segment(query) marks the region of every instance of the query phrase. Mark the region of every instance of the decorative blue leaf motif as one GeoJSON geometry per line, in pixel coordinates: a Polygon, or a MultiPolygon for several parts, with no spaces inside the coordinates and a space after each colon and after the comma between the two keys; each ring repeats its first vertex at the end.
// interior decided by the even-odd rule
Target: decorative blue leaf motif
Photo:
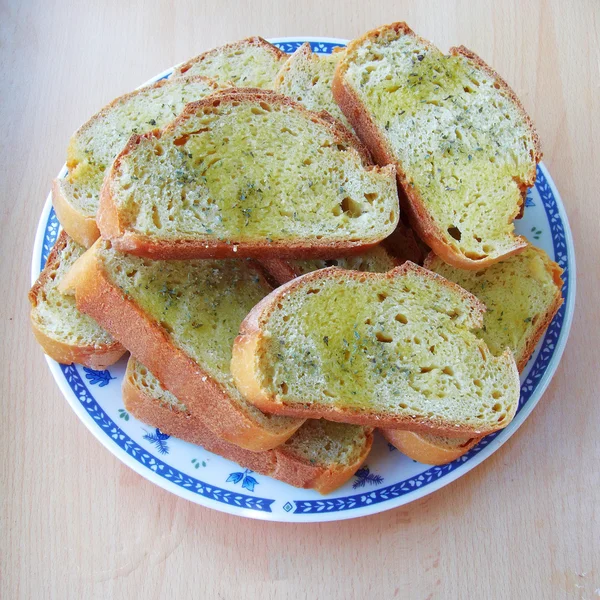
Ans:
{"type": "Polygon", "coordinates": [[[244,479],[242,483],[242,487],[252,492],[254,491],[254,486],[258,483],[256,479],[254,477],[247,475],[244,479]]]}
{"type": "Polygon", "coordinates": [[[226,480],[226,482],[232,482],[235,484],[239,483],[243,478],[245,473],[241,472],[235,472],[230,474],[226,480]]]}
{"type": "Polygon", "coordinates": [[[231,482],[235,484],[242,482],[242,488],[246,489],[252,492],[254,491],[254,488],[259,482],[249,474],[253,472],[247,468],[242,472],[235,472],[230,474],[226,480],[226,482],[231,482]]]}
{"type": "Polygon", "coordinates": [[[353,488],[355,489],[363,487],[368,483],[371,485],[377,485],[383,483],[384,479],[381,475],[377,474],[371,473],[369,468],[365,465],[355,473],[356,480],[353,484],[353,488]]]}
{"type": "Polygon", "coordinates": [[[157,427],[154,433],[147,433],[142,437],[154,444],[159,454],[166,455],[169,451],[168,445],[166,441],[170,436],[161,432],[157,427]]]}
{"type": "Polygon", "coordinates": [[[86,373],[85,377],[89,380],[92,385],[98,384],[100,388],[101,387],[105,387],[112,380],[117,378],[111,376],[108,370],[99,371],[87,367],[83,367],[84,372],[86,373]]]}

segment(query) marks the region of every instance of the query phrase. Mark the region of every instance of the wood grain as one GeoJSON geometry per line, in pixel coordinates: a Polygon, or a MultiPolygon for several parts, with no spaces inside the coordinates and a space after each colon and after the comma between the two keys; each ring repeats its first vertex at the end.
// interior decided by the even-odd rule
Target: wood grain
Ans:
{"type": "Polygon", "coordinates": [[[600,255],[600,167],[600,4],[595,0],[551,0],[367,2],[360,0],[306,0],[302,2],[144,2],[140,0],[15,2],[0,3],[0,66],[2,78],[0,168],[1,275],[7,298],[0,306],[3,434],[0,446],[0,596],[4,598],[156,598],[188,596],[220,599],[255,598],[381,598],[592,599],[600,596],[600,420],[598,416],[600,255]],[[169,66],[210,47],[253,34],[268,36],[307,35],[353,37],[372,27],[396,20],[406,20],[417,32],[444,48],[461,43],[477,52],[502,73],[519,94],[538,127],[547,164],[565,201],[578,253],[578,303],[570,340],[557,374],[532,416],[501,450],[471,473],[424,500],[372,517],[339,523],[300,525],[264,523],[224,515],[187,502],[157,488],[121,464],[88,433],[59,393],[29,330],[27,296],[34,229],[52,178],[62,165],[70,132],[101,106],[169,66]]]}

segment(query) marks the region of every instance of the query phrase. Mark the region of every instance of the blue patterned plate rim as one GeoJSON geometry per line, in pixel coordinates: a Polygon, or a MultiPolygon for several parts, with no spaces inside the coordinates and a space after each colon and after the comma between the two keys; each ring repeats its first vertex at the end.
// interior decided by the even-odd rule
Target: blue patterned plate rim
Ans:
{"type": "MultiPolygon", "coordinates": [[[[423,497],[450,483],[482,462],[510,438],[529,415],[546,389],[557,368],[568,338],[574,312],[576,279],[575,255],[571,231],[561,198],[545,165],[540,163],[535,189],[540,195],[551,232],[554,258],[564,270],[563,294],[565,301],[540,343],[533,363],[521,385],[521,398],[516,416],[507,428],[487,438],[463,457],[448,465],[432,467],[408,479],[372,490],[341,497],[315,495],[314,499],[294,500],[294,488],[286,486],[290,491],[285,498],[264,498],[237,493],[183,474],[135,443],[106,415],[74,368],[59,364],[46,357],[49,367],[63,394],[77,415],[97,439],[123,462],[150,481],[169,491],[194,502],[224,512],[258,519],[289,522],[316,522],[346,519],[369,515],[400,506],[423,497]]],[[[49,193],[39,221],[34,246],[31,271],[32,284],[36,279],[59,232],[49,193]]],[[[269,40],[289,53],[309,41],[314,52],[331,53],[333,48],[348,44],[343,38],[300,37],[276,38],[269,40]]],[[[170,68],[143,84],[144,86],[169,76],[174,68],[170,68]]],[[[64,165],[58,176],[63,178],[67,172],[64,165]]],[[[540,234],[533,227],[533,237],[540,234]]]]}

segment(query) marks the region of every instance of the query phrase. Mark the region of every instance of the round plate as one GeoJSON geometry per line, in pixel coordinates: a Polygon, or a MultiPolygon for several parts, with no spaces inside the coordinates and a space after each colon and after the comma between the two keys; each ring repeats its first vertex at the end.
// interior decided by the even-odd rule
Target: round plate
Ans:
{"type": "MultiPolygon", "coordinates": [[[[366,463],[348,483],[325,497],[312,490],[302,490],[254,473],[199,447],[168,436],[136,420],[124,408],[121,395],[121,384],[126,365],[126,358],[105,371],[97,371],[77,365],[61,365],[47,358],[51,372],[72,408],[87,427],[115,456],[150,481],[179,496],[208,507],[242,516],[275,521],[317,522],[352,518],[372,514],[400,506],[429,494],[465,474],[497,450],[520,426],[540,399],[557,367],[566,343],[573,314],[575,295],[575,256],[570,229],[560,197],[545,166],[540,163],[535,187],[528,192],[524,217],[516,222],[516,230],[545,251],[564,269],[563,304],[538,346],[521,377],[521,395],[516,416],[506,429],[488,436],[464,456],[450,464],[433,467],[415,462],[400,453],[378,436],[366,463]]],[[[39,221],[33,254],[32,281],[36,279],[58,235],[59,227],[49,196],[39,221]]],[[[292,52],[307,40],[317,53],[329,53],[337,46],[345,46],[346,40],[327,38],[279,38],[271,41],[287,52],[292,52]]],[[[171,68],[143,85],[170,76],[171,68]]],[[[64,177],[67,171],[64,166],[58,177],[64,177]]]]}

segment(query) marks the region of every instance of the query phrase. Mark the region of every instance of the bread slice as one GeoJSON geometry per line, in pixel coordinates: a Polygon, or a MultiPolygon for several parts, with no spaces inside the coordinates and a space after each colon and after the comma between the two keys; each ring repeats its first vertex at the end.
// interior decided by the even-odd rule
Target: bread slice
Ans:
{"type": "Polygon", "coordinates": [[[542,250],[530,244],[524,252],[494,265],[483,271],[475,272],[452,268],[432,253],[426,258],[425,267],[456,283],[476,296],[487,306],[482,329],[476,333],[487,345],[493,354],[500,355],[507,346],[513,352],[519,371],[524,369],[539,340],[562,304],[562,269],[542,250]]]}
{"type": "Polygon", "coordinates": [[[76,308],[74,297],[62,295],[58,287],[66,273],[80,256],[84,253],[85,249],[69,238],[66,232],[62,231],[50,253],[45,266],[29,293],[29,300],[31,304],[30,321],[35,338],[48,356],[60,363],[67,364],[78,363],[94,369],[101,370],[114,363],[125,353],[125,348],[115,340],[90,317],[82,313],[76,308]]]}
{"type": "Polygon", "coordinates": [[[208,51],[186,62],[175,69],[172,76],[177,77],[183,75],[203,75],[214,79],[226,85],[232,85],[236,87],[243,87],[271,89],[273,85],[273,80],[288,56],[285,52],[260,37],[255,36],[219,47],[208,51]]]}
{"type": "Polygon", "coordinates": [[[384,274],[346,271],[333,267],[302,276],[277,289],[258,304],[244,320],[234,344],[231,370],[237,387],[250,402],[266,412],[425,432],[452,437],[483,435],[505,427],[514,416],[519,396],[519,377],[514,360],[508,348],[500,357],[493,357],[486,344],[470,331],[481,326],[485,307],[473,296],[455,284],[410,262],[384,274]]]}
{"type": "Polygon", "coordinates": [[[351,129],[350,124],[334,100],[331,87],[334,72],[336,66],[344,54],[343,48],[335,49],[332,54],[320,55],[312,52],[310,44],[307,42],[300,47],[286,60],[276,78],[273,86],[275,90],[299,102],[311,111],[325,111],[351,129]]]}
{"type": "Polygon", "coordinates": [[[421,463],[431,465],[444,465],[459,458],[474,447],[483,438],[469,436],[454,438],[394,429],[383,429],[382,433],[386,440],[409,458],[421,463]]]}
{"type": "Polygon", "coordinates": [[[98,220],[103,237],[110,240],[118,250],[142,256],[164,259],[247,257],[314,258],[336,256],[374,245],[393,231],[398,219],[399,209],[393,167],[372,167],[364,150],[353,136],[329,116],[312,113],[286,97],[269,91],[232,89],[188,105],[180,116],[163,131],[133,137],[112,166],[103,185],[98,220]]]}
{"type": "Polygon", "coordinates": [[[177,397],[219,437],[247,449],[257,451],[276,447],[290,437],[302,423],[302,419],[282,418],[264,414],[243,399],[235,387],[229,371],[232,344],[244,316],[270,289],[261,274],[244,261],[154,261],[117,253],[106,241],[98,240],[72,268],[62,285],[64,291],[74,292],[78,308],[95,319],[158,377],[163,386],[177,397]]]}
{"type": "Polygon", "coordinates": [[[277,284],[281,285],[299,276],[327,267],[334,266],[349,270],[363,271],[385,273],[401,263],[393,257],[381,246],[376,246],[359,255],[327,260],[320,259],[308,260],[296,260],[288,261],[276,259],[264,260],[260,262],[277,284]]]}
{"type": "Polygon", "coordinates": [[[313,488],[325,495],[344,484],[358,469],[370,451],[373,438],[372,428],[315,420],[307,420],[294,435],[277,448],[261,452],[254,452],[241,448],[218,437],[194,414],[172,394],[164,389],[153,375],[132,357],[128,363],[127,370],[123,384],[123,399],[126,409],[138,419],[168,434],[204,447],[208,451],[222,456],[256,472],[302,488],[313,488]]]}
{"type": "Polygon", "coordinates": [[[67,152],[67,166],[69,170],[67,177],[54,179],[52,194],[54,207],[60,222],[69,235],[79,244],[88,247],[100,236],[96,223],[100,189],[105,173],[132,134],[146,132],[164,126],[180,113],[186,103],[202,98],[220,87],[213,81],[196,76],[183,78],[163,80],[117,98],[80,127],[71,138],[67,152]]]}
{"type": "MultiPolygon", "coordinates": [[[[513,352],[519,372],[524,369],[539,340],[562,304],[562,269],[542,250],[530,245],[525,251],[480,272],[465,271],[449,266],[432,253],[426,259],[425,266],[460,285],[478,297],[487,307],[482,328],[475,333],[485,341],[492,353],[499,354],[508,346],[513,352]]],[[[428,464],[444,464],[457,458],[472,448],[481,438],[452,439],[395,430],[382,430],[386,439],[404,453],[415,460],[428,464]]]]}
{"type": "Polygon", "coordinates": [[[394,23],[369,32],[348,45],[345,56],[337,66],[332,85],[334,97],[347,118],[379,164],[395,163],[412,227],[444,262],[463,269],[480,270],[526,247],[526,239],[514,233],[513,219],[519,214],[526,189],[535,183],[537,165],[542,156],[537,135],[518,98],[500,76],[465,47],[452,48],[446,56],[429,42],[420,38],[404,23],[394,23]]]}

